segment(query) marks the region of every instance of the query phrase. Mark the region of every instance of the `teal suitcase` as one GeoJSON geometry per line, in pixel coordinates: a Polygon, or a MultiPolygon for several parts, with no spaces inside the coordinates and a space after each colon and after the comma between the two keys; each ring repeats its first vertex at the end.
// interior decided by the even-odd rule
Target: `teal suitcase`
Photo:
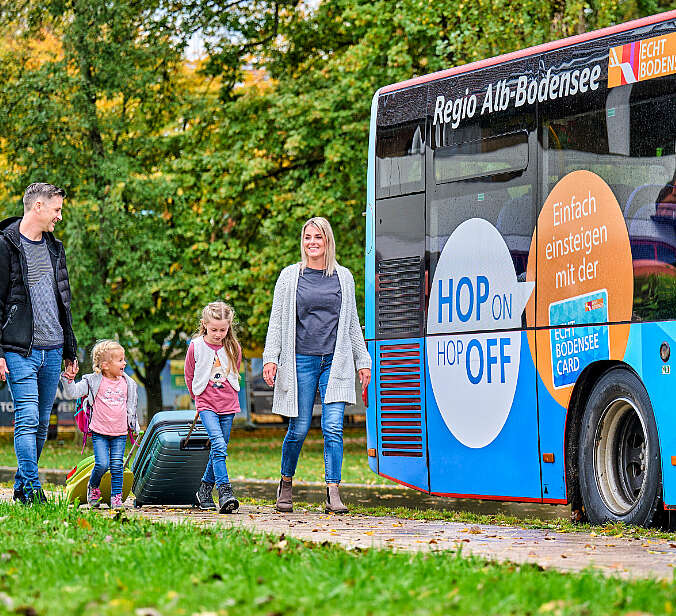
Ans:
{"type": "Polygon", "coordinates": [[[133,461],[132,468],[134,479],[132,490],[135,498],[134,504],[137,508],[146,505],[187,505],[196,504],[195,496],[209,458],[210,443],[206,431],[199,420],[186,444],[187,437],[195,415],[194,410],[161,411],[152,418],[139,445],[139,450],[133,461]]]}

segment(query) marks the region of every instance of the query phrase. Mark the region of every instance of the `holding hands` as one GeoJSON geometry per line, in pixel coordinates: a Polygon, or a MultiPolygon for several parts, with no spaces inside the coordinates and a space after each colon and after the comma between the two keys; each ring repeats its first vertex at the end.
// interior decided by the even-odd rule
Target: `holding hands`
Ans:
{"type": "Polygon", "coordinates": [[[73,381],[79,369],[77,358],[73,360],[68,359],[64,360],[65,364],[64,376],[70,381],[73,381]]]}

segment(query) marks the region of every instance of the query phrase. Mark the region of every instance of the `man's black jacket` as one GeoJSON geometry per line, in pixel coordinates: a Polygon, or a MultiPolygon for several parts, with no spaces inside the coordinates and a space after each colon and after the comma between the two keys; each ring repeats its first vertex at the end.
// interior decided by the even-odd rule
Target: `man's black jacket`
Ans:
{"type": "MultiPolygon", "coordinates": [[[[20,217],[13,217],[0,222],[0,322],[2,326],[0,334],[0,359],[6,351],[16,352],[28,357],[32,349],[33,331],[34,324],[30,293],[26,282],[27,276],[27,262],[21,243],[19,229],[20,217]]],[[[63,358],[71,360],[75,359],[77,345],[72,326],[71,305],[71,294],[63,244],[50,233],[44,232],[43,236],[46,240],[54,272],[57,290],[56,296],[59,309],[59,318],[64,334],[63,358]]]]}

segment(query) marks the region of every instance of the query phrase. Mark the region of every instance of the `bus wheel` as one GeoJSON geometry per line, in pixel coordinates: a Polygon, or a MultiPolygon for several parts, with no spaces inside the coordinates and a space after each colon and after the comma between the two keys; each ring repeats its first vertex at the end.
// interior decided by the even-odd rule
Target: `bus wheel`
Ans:
{"type": "Polygon", "coordinates": [[[591,523],[620,522],[639,525],[649,525],[661,500],[662,485],[658,434],[649,397],[639,378],[627,369],[613,368],[604,374],[595,385],[587,401],[580,435],[579,462],[580,489],[586,513],[591,523]]]}

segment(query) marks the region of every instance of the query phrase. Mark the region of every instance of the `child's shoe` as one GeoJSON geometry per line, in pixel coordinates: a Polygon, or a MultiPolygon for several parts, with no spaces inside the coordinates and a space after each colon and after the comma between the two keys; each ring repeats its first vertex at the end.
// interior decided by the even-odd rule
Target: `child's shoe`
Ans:
{"type": "Polygon", "coordinates": [[[226,513],[231,513],[237,510],[239,506],[239,502],[234,496],[230,483],[218,485],[219,505],[219,511],[221,514],[226,513]]]}
{"type": "Polygon", "coordinates": [[[110,508],[116,510],[124,510],[125,508],[123,503],[121,494],[116,494],[111,496],[110,508]]]}
{"type": "Polygon", "coordinates": [[[202,510],[215,510],[216,506],[212,495],[214,484],[208,483],[204,481],[201,481],[198,491],[196,493],[196,505],[202,510]]]}
{"type": "Polygon", "coordinates": [[[102,499],[101,492],[100,488],[93,488],[88,484],[87,493],[87,501],[89,505],[93,508],[99,508],[101,504],[102,499]]]}

